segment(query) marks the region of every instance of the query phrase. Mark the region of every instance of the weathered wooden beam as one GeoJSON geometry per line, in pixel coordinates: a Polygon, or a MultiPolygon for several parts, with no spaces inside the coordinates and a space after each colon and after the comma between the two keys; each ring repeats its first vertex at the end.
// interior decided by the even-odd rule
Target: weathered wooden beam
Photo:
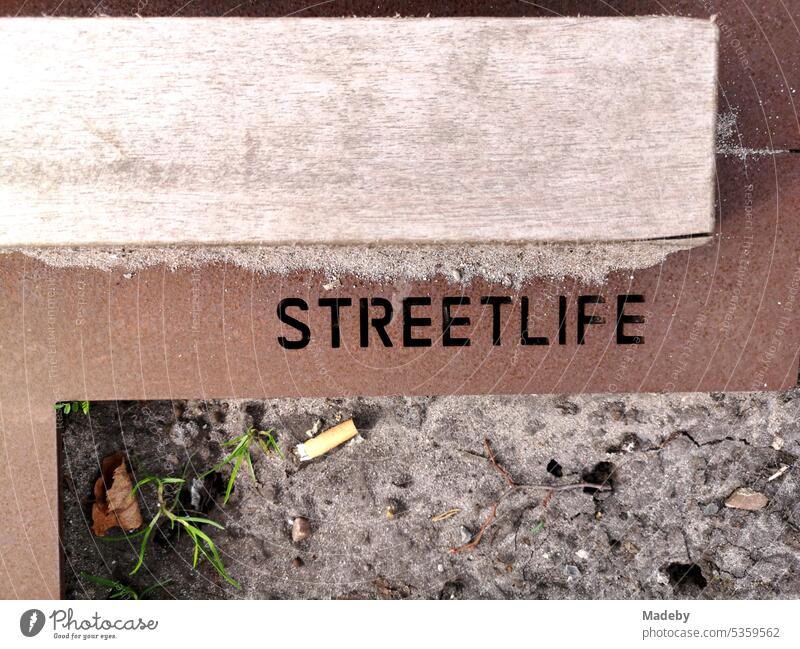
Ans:
{"type": "Polygon", "coordinates": [[[0,245],[431,242],[654,239],[708,233],[713,229],[714,149],[718,32],[712,21],[669,17],[636,18],[471,19],[2,19],[0,28],[0,245]]]}

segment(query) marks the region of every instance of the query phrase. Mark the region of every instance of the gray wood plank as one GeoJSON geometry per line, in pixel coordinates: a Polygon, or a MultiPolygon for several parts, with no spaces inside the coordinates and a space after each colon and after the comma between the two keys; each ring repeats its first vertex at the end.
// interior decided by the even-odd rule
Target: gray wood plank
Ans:
{"type": "Polygon", "coordinates": [[[706,233],[713,229],[714,133],[716,115],[717,27],[709,21],[670,17],[635,18],[469,19],[116,19],[1,19],[0,27],[0,246],[81,244],[453,242],[652,239],[706,233]]]}

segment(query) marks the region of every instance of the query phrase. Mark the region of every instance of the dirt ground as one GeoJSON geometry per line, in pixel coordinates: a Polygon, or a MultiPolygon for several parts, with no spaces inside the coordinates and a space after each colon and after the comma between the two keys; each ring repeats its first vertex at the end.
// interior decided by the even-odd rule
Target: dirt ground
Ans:
{"type": "MultiPolygon", "coordinates": [[[[80,413],[61,416],[64,571],[68,598],[105,598],[110,591],[79,576],[81,571],[144,588],[156,581],[170,580],[155,598],[800,598],[800,491],[797,462],[800,451],[800,389],[778,394],[733,394],[312,399],[235,402],[93,402],[88,418],[80,413]],[[99,541],[89,531],[92,491],[102,457],[124,449],[136,475],[180,476],[185,468],[200,474],[224,456],[220,444],[250,427],[274,428],[287,459],[256,453],[257,485],[242,471],[228,505],[222,508],[222,490],[229,473],[207,480],[206,515],[226,526],[224,530],[205,529],[216,541],[228,570],[243,586],[239,591],[223,582],[207,562],[191,569],[191,541],[162,527],[147,552],[144,567],[133,579],[126,574],[135,563],[139,540],[99,541]],[[299,464],[289,453],[319,418],[328,426],[352,415],[362,435],[314,462],[299,464]],[[585,481],[608,485],[608,491],[512,489],[487,456],[483,438],[488,438],[497,460],[516,483],[562,485],[585,481]],[[765,493],[769,503],[757,512],[725,507],[725,499],[739,486],[765,493]],[[310,520],[311,537],[293,544],[290,522],[299,515],[310,520]],[[495,517],[473,550],[450,551],[474,538],[502,495],[495,517]],[[431,518],[455,508],[458,513],[437,522],[431,518]]],[[[153,511],[153,492],[145,488],[141,501],[144,516],[153,511]]]]}

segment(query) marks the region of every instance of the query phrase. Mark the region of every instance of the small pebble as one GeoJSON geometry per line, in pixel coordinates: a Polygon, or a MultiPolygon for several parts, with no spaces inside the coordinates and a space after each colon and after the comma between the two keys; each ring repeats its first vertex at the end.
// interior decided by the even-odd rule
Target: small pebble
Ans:
{"type": "Polygon", "coordinates": [[[564,572],[568,580],[578,579],[582,575],[578,567],[573,565],[568,565],[564,567],[564,572]]]}
{"type": "Polygon", "coordinates": [[[634,544],[627,540],[622,543],[623,548],[629,555],[635,555],[639,553],[639,548],[634,544]]]}
{"type": "Polygon", "coordinates": [[[719,506],[715,503],[707,503],[703,508],[703,513],[708,516],[713,516],[719,512],[719,506]]]}
{"type": "Polygon", "coordinates": [[[741,487],[737,489],[725,500],[725,507],[752,511],[756,511],[764,508],[768,503],[767,497],[761,493],[745,487],[741,487]]]}
{"type": "Polygon", "coordinates": [[[471,530],[465,526],[461,526],[460,531],[461,541],[465,544],[470,542],[474,536],[471,530]]]}
{"type": "Polygon", "coordinates": [[[441,573],[444,572],[444,568],[442,564],[438,564],[437,567],[437,571],[441,573]]]}
{"type": "Polygon", "coordinates": [[[311,528],[308,520],[302,517],[296,517],[292,524],[292,530],[291,534],[293,542],[298,543],[308,538],[311,534],[311,528]]]}
{"type": "Polygon", "coordinates": [[[576,551],[575,554],[580,559],[584,560],[588,559],[589,555],[587,551],[583,549],[576,551]]]}
{"type": "Polygon", "coordinates": [[[784,444],[784,440],[781,436],[776,436],[773,440],[771,444],[772,448],[775,450],[780,450],[783,448],[784,444]]]}
{"type": "Polygon", "coordinates": [[[397,499],[391,498],[386,501],[386,505],[385,510],[386,518],[390,520],[394,519],[402,510],[402,503],[397,499]]]}
{"type": "Polygon", "coordinates": [[[309,430],[308,429],[305,433],[308,438],[312,438],[317,435],[323,426],[325,422],[321,419],[317,419],[309,430]]]}
{"type": "Polygon", "coordinates": [[[199,511],[202,499],[204,488],[204,481],[197,478],[193,478],[190,489],[190,502],[192,507],[195,511],[199,511]]]}
{"type": "Polygon", "coordinates": [[[299,557],[295,557],[292,561],[292,566],[295,568],[299,568],[304,566],[304,564],[303,560],[299,557]]]}

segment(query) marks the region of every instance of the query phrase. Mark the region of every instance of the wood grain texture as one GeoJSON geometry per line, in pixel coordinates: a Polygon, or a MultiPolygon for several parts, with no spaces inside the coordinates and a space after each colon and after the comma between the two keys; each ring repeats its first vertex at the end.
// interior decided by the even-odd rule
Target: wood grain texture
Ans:
{"type": "Polygon", "coordinates": [[[717,27],[709,21],[668,17],[641,18],[465,19],[0,19],[0,245],[434,242],[652,239],[706,233],[713,229],[714,132],[716,115],[717,27]]]}

